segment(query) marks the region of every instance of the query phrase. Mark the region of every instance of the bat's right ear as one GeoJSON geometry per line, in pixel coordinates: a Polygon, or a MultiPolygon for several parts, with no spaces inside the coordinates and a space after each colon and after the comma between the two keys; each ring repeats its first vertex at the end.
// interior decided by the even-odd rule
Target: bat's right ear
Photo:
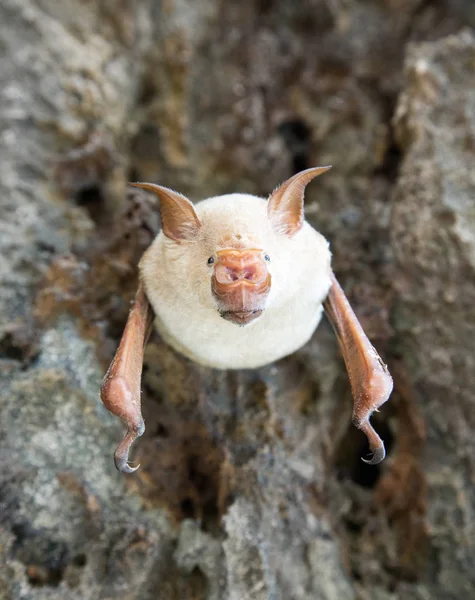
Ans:
{"type": "Polygon", "coordinates": [[[268,215],[274,229],[278,232],[291,237],[297,233],[302,227],[304,222],[304,195],[305,189],[308,183],[321,174],[329,170],[331,166],[310,168],[295,175],[281,184],[270,196],[268,202],[268,215]]]}
{"type": "Polygon", "coordinates": [[[168,188],[154,184],[148,183],[129,183],[129,185],[150,191],[158,196],[160,200],[160,205],[159,205],[163,235],[177,242],[184,241],[191,241],[196,237],[201,225],[192,203],[184,196],[168,188]]]}

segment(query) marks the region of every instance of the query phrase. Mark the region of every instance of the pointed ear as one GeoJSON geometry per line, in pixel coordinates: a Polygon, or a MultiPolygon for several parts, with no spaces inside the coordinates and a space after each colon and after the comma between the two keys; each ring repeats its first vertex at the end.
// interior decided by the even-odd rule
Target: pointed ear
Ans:
{"type": "Polygon", "coordinates": [[[302,228],[304,220],[304,207],[303,203],[305,187],[311,180],[330,169],[331,166],[310,168],[295,175],[280,185],[270,196],[268,202],[268,214],[273,226],[278,232],[283,233],[291,237],[295,234],[302,228]]]}
{"type": "Polygon", "coordinates": [[[152,192],[158,196],[160,200],[159,206],[163,233],[169,238],[178,242],[185,240],[193,240],[198,232],[201,225],[192,203],[184,196],[168,188],[154,184],[148,183],[130,183],[128,184],[152,192]]]}

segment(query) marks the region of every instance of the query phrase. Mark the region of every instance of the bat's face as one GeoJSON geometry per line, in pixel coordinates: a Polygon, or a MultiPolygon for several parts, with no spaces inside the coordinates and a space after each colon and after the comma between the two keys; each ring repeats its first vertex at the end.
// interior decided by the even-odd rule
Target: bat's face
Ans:
{"type": "Polygon", "coordinates": [[[193,289],[194,297],[204,306],[211,307],[215,314],[239,326],[245,326],[259,319],[267,308],[279,303],[288,292],[292,277],[290,259],[294,253],[288,246],[299,246],[298,241],[289,239],[274,230],[267,212],[267,203],[264,199],[242,194],[234,194],[205,200],[195,207],[201,226],[194,241],[187,245],[181,244],[176,250],[175,257],[181,255],[193,289]]]}

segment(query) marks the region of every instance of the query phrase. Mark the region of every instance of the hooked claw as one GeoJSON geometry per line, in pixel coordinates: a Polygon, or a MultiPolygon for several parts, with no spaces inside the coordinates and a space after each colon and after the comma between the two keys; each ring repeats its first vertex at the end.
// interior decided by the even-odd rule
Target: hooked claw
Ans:
{"type": "Polygon", "coordinates": [[[114,455],[114,463],[118,471],[122,472],[127,474],[135,472],[140,466],[140,464],[135,467],[130,467],[126,459],[125,458],[114,455]]]}
{"type": "Polygon", "coordinates": [[[383,446],[375,449],[371,458],[367,459],[366,459],[362,457],[361,460],[365,463],[369,465],[375,465],[379,463],[384,459],[386,454],[385,450],[384,445],[383,446]]]}
{"type": "Polygon", "coordinates": [[[119,472],[126,473],[133,473],[139,468],[140,464],[135,467],[129,466],[128,459],[130,448],[135,439],[143,434],[145,430],[145,424],[144,426],[143,418],[137,427],[132,427],[127,430],[126,434],[114,453],[114,463],[119,472]]]}
{"type": "Polygon", "coordinates": [[[367,436],[370,448],[373,454],[370,459],[361,458],[362,461],[370,465],[375,465],[381,462],[385,457],[386,453],[384,443],[371,425],[367,416],[367,418],[362,422],[360,422],[356,419],[354,419],[354,424],[367,436]]]}

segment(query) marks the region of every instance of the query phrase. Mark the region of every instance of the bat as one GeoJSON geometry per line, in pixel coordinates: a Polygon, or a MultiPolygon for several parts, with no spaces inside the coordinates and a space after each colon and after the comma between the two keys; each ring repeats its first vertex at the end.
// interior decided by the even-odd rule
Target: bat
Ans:
{"type": "Polygon", "coordinates": [[[140,387],[144,348],[153,325],[165,341],[177,351],[200,364],[219,369],[258,368],[295,352],[310,339],[325,312],[333,327],[346,365],[353,397],[353,424],[366,434],[372,455],[361,460],[369,464],[377,464],[385,458],[385,446],[368,419],[389,398],[393,385],[391,375],[364,332],[332,270],[329,242],[304,219],[304,194],[307,184],[331,167],[317,167],[302,171],[281,184],[267,199],[236,193],[209,198],[194,205],[184,196],[170,189],[151,183],[135,183],[131,185],[156,194],[160,201],[161,230],[140,261],[138,289],[117,352],[102,382],[101,397],[106,408],[126,424],[127,432],[114,454],[115,465],[122,473],[130,473],[139,468],[129,466],[128,457],[131,444],[145,429],[141,411],[140,387]]]}

